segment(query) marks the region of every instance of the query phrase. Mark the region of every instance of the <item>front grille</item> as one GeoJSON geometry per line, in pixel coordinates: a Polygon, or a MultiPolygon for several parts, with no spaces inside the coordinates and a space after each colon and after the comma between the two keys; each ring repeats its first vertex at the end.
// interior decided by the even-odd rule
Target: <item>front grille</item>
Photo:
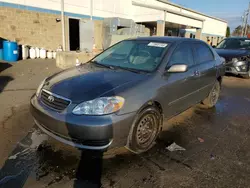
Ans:
{"type": "Polygon", "coordinates": [[[239,61],[250,61],[250,56],[244,56],[237,59],[241,60],[239,61]]]}
{"type": "Polygon", "coordinates": [[[41,95],[41,100],[45,105],[54,110],[58,111],[62,111],[67,108],[67,107],[70,103],[70,100],[68,99],[66,99],[57,95],[52,93],[45,90],[42,90],[41,95]]]}
{"type": "MultiPolygon", "coordinates": [[[[250,55],[247,56],[237,57],[238,61],[245,61],[250,62],[250,55]]],[[[225,57],[226,63],[232,63],[232,59],[234,58],[229,57],[225,57]]]]}

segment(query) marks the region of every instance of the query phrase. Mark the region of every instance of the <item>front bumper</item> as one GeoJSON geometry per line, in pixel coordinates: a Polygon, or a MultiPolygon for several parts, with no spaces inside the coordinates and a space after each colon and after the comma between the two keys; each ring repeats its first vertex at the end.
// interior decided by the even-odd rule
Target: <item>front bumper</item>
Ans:
{"type": "Polygon", "coordinates": [[[101,116],[97,116],[75,115],[72,112],[71,114],[73,106],[69,106],[65,111],[60,113],[49,108],[37,99],[35,95],[31,99],[31,112],[35,120],[35,122],[40,129],[50,136],[59,141],[77,148],[83,149],[98,150],[105,150],[109,147],[115,147],[122,146],[126,145],[128,135],[136,113],[131,113],[123,115],[118,115],[114,114],[101,116]]]}
{"type": "Polygon", "coordinates": [[[228,73],[234,74],[237,75],[244,75],[248,74],[249,69],[247,69],[244,71],[239,68],[238,67],[238,71],[237,68],[234,66],[226,66],[225,68],[225,72],[228,73]]]}

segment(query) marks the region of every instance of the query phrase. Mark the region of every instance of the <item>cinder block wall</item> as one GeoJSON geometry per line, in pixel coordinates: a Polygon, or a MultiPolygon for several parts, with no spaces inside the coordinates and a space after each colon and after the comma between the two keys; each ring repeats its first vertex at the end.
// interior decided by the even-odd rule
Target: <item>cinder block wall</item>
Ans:
{"type": "Polygon", "coordinates": [[[16,41],[20,44],[28,44],[33,46],[42,47],[53,50],[57,48],[61,43],[62,39],[61,34],[61,23],[56,23],[56,18],[61,17],[55,14],[43,13],[38,12],[5,7],[0,7],[0,37],[5,38],[9,40],[16,41]]]}
{"type": "MultiPolygon", "coordinates": [[[[57,14],[39,12],[6,7],[0,7],[0,37],[5,38],[5,39],[18,42],[20,44],[27,44],[36,47],[42,47],[49,50],[53,50],[57,49],[59,45],[62,45],[62,35],[61,22],[56,22],[56,18],[60,18],[61,16],[57,14]]],[[[94,20],[94,37],[97,50],[98,49],[102,49],[103,37],[102,38],[103,32],[103,20],[94,20]]],[[[69,50],[69,25],[68,18],[69,17],[65,16],[65,30],[66,46],[66,50],[69,50]]]]}

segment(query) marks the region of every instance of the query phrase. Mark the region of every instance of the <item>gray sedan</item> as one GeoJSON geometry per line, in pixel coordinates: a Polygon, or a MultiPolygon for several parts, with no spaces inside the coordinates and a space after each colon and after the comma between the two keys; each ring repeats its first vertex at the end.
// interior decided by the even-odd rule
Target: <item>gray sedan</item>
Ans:
{"type": "Polygon", "coordinates": [[[193,39],[162,37],[146,37],[122,41],[106,50],[87,63],[58,73],[44,80],[40,85],[36,93],[31,99],[31,111],[38,127],[52,137],[66,144],[79,148],[95,150],[105,150],[111,147],[125,146],[137,153],[143,152],[151,148],[155,140],[162,129],[164,119],[168,119],[196,104],[201,102],[208,107],[214,107],[219,97],[224,70],[221,59],[215,51],[204,42],[193,39]]]}

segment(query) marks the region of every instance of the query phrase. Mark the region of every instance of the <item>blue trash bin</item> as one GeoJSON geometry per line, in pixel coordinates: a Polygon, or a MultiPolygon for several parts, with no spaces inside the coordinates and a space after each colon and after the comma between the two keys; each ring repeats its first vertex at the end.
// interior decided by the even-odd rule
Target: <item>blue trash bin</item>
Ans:
{"type": "Polygon", "coordinates": [[[18,44],[16,42],[8,41],[3,41],[3,58],[5,61],[12,62],[16,62],[18,59],[19,54],[18,49],[18,44]]]}
{"type": "Polygon", "coordinates": [[[3,49],[0,49],[0,60],[3,60],[3,49]]]}
{"type": "Polygon", "coordinates": [[[0,60],[3,60],[3,40],[4,39],[0,38],[0,60]]]}

